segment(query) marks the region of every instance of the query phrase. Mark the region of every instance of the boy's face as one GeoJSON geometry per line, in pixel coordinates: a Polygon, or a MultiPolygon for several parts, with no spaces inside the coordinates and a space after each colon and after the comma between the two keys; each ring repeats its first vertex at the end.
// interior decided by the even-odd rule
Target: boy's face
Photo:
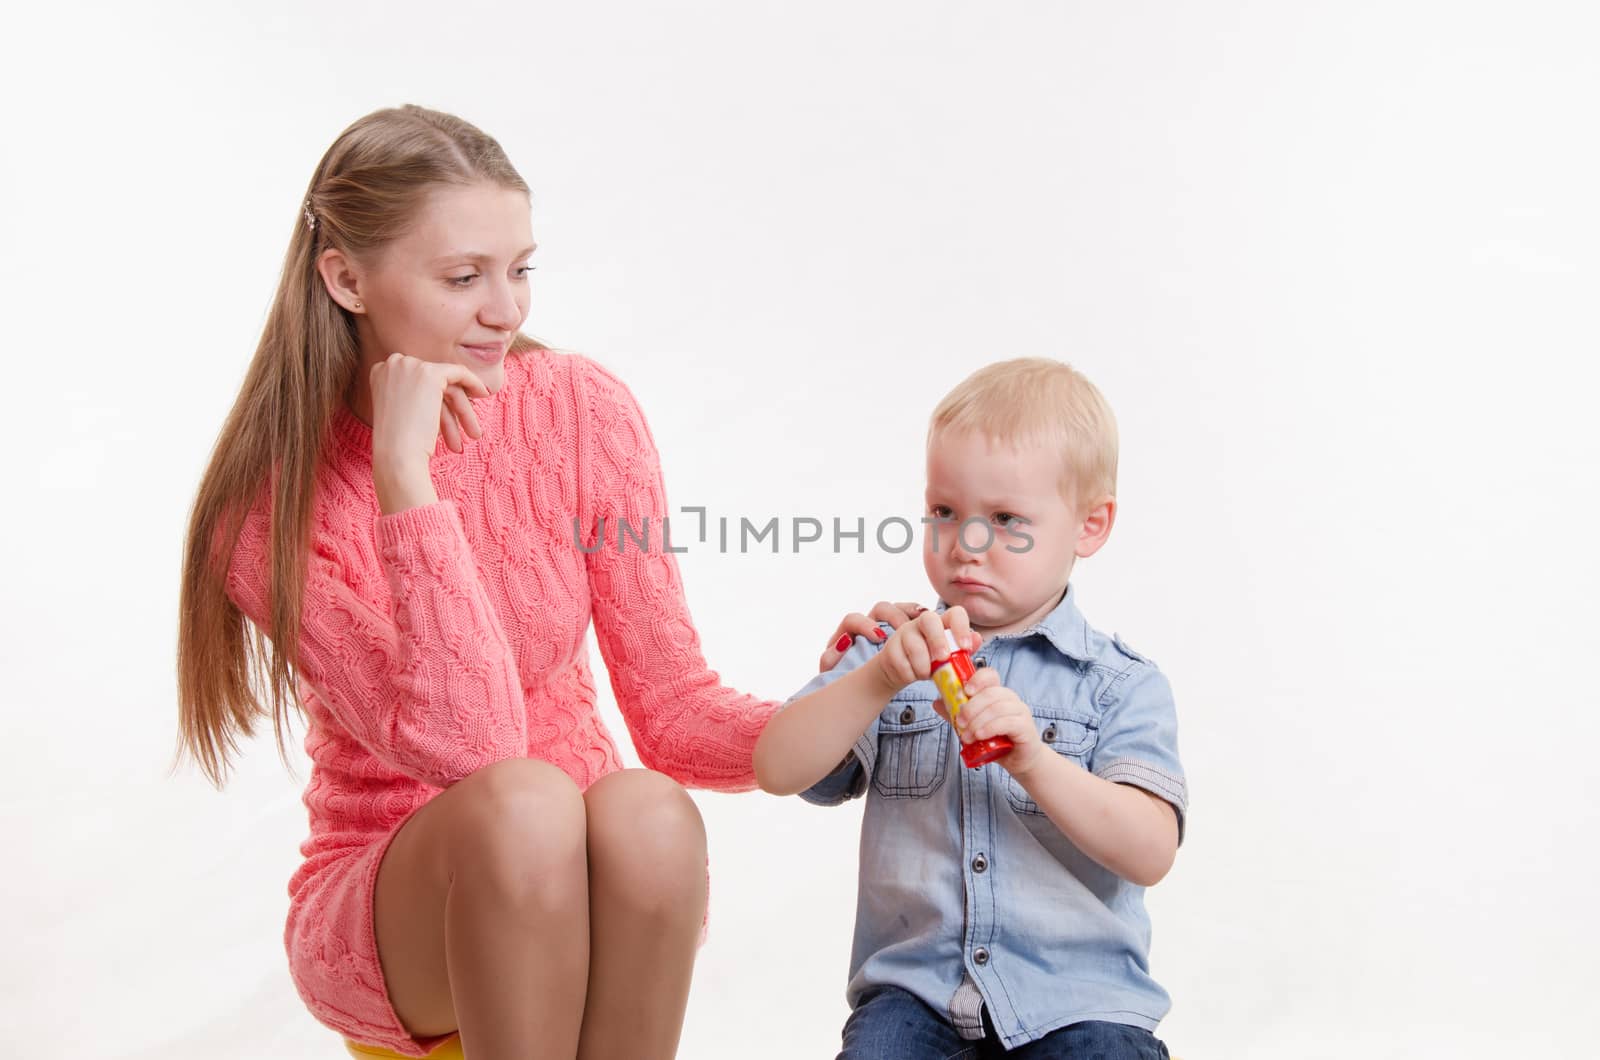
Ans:
{"type": "Polygon", "coordinates": [[[944,602],[965,608],[974,628],[987,635],[1023,631],[1050,613],[1064,594],[1076,555],[1093,553],[1109,531],[1109,510],[1104,529],[1085,537],[1085,520],[1061,494],[1061,452],[1039,444],[1021,447],[991,442],[977,432],[939,430],[928,442],[925,516],[932,521],[924,527],[924,564],[931,584],[944,602]]]}

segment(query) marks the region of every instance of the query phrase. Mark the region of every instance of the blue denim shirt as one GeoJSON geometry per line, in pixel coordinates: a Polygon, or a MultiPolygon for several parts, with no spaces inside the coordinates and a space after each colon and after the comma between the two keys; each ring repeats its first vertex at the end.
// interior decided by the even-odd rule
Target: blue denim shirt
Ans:
{"type": "MultiPolygon", "coordinates": [[[[1140,888],[1099,865],[1069,842],[1003,767],[992,763],[971,771],[960,764],[955,731],[932,710],[938,694],[932,681],[919,681],[899,692],[855,744],[844,764],[801,796],[818,805],[836,805],[865,793],[857,912],[847,997],[853,1008],[872,989],[889,984],[910,992],[948,1019],[964,1038],[981,1038],[983,1006],[1008,1050],[1075,1022],[1098,1019],[1154,1029],[1170,1009],[1169,995],[1149,974],[1150,925],[1140,888]]],[[[1047,618],[1026,631],[993,637],[975,654],[1032,709],[1043,740],[1053,751],[1104,779],[1147,789],[1176,807],[1181,843],[1187,804],[1186,780],[1178,758],[1176,716],[1169,683],[1153,662],[1085,624],[1070,588],[1047,618]]],[[[838,665],[812,679],[793,699],[819,689],[866,662],[882,646],[859,636],[838,665]]]]}

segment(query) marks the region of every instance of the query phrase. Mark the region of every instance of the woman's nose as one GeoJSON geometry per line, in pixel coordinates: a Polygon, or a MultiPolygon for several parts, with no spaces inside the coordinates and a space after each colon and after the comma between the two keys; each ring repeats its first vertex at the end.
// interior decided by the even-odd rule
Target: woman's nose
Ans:
{"type": "Polygon", "coordinates": [[[486,326],[506,331],[514,330],[522,324],[523,310],[516,297],[514,290],[507,284],[500,284],[493,288],[492,296],[480,311],[480,321],[486,326]]]}

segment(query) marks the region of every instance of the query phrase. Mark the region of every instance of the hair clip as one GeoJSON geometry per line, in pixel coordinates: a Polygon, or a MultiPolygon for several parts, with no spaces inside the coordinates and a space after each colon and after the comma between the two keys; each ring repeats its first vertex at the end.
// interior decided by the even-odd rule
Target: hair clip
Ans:
{"type": "Polygon", "coordinates": [[[311,205],[311,201],[307,199],[303,208],[303,211],[307,227],[309,231],[314,231],[317,221],[316,217],[312,211],[311,205]]]}

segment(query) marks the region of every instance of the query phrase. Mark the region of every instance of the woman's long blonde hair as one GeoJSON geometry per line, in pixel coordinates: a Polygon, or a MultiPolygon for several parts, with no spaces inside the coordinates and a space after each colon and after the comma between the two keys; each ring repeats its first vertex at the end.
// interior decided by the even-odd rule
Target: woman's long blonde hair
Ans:
{"type": "MultiPolygon", "coordinates": [[[[191,512],[183,562],[177,650],[179,733],[176,766],[187,752],[216,787],[222,787],[240,738],[253,736],[257,719],[271,714],[280,755],[287,764],[285,734],[289,704],[300,706],[292,675],[297,656],[315,477],[334,412],[350,390],[361,361],[354,319],[329,294],[314,262],[330,245],[361,261],[404,233],[427,195],[441,185],[487,183],[529,192],[497,141],[458,117],[412,105],[375,111],[352,124],[331,145],[314,172],[303,202],[299,203],[278,289],[242,387],[217,440],[191,512]],[[269,482],[271,490],[269,622],[266,629],[254,629],[225,592],[230,559],[246,512],[269,482]]],[[[510,348],[512,354],[542,347],[538,341],[518,332],[510,348]]]]}

